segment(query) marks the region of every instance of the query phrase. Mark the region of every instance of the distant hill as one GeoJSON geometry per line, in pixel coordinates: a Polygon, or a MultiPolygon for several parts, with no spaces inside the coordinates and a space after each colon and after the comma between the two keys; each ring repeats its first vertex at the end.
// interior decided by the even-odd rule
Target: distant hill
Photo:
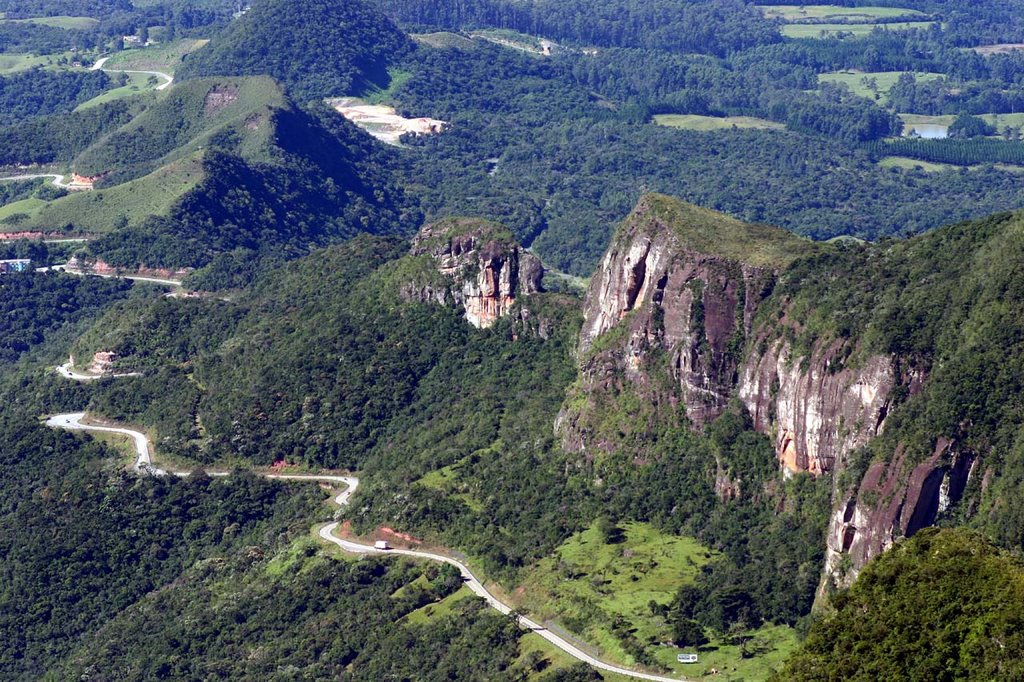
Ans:
{"type": "MultiPolygon", "coordinates": [[[[169,207],[137,223],[121,220],[121,226],[88,247],[92,255],[118,267],[202,267],[217,261],[224,277],[233,277],[240,261],[268,257],[280,260],[301,256],[316,247],[363,232],[382,234],[411,232],[417,218],[389,171],[393,155],[325,106],[308,111],[289,105],[264,109],[259,131],[249,131],[251,118],[233,122],[211,133],[200,126],[201,135],[161,157],[170,162],[148,177],[155,181],[135,180],[147,192],[161,192],[167,185],[154,176],[164,171],[171,182],[180,182],[182,191],[169,207]]],[[[221,278],[205,285],[217,288],[233,284],[221,278]]],[[[119,185],[107,191],[118,192],[129,185],[119,185]]],[[[134,195],[129,192],[127,205],[132,205],[134,195]]],[[[93,201],[88,196],[77,201],[93,201]]]]}
{"type": "Polygon", "coordinates": [[[177,74],[182,79],[210,76],[268,75],[278,80],[298,102],[331,96],[357,95],[374,86],[386,86],[388,79],[386,67],[411,49],[412,41],[383,15],[359,0],[317,0],[299,3],[288,0],[265,0],[254,3],[250,11],[233,22],[204,48],[187,57],[177,74]]]}
{"type": "MultiPolygon", "coordinates": [[[[417,220],[391,172],[394,152],[384,148],[322,104],[305,110],[295,106],[271,77],[210,77],[181,83],[139,115],[111,133],[101,135],[72,161],[73,172],[95,178],[96,191],[74,192],[45,202],[32,198],[8,207],[19,216],[9,229],[101,234],[107,235],[89,245],[88,255],[118,267],[202,268],[224,254],[219,271],[236,271],[240,262],[259,256],[285,259],[304,255],[309,249],[363,232],[383,234],[412,232],[417,220]]],[[[228,286],[223,278],[210,286],[228,286]]]]}

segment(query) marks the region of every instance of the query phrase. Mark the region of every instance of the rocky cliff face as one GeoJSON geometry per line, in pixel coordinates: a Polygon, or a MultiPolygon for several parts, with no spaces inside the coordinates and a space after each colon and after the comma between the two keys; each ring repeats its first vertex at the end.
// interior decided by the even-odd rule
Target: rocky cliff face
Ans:
{"type": "MultiPolygon", "coordinates": [[[[764,352],[749,353],[740,368],[736,392],[750,412],[757,431],[774,435],[779,462],[787,472],[809,472],[816,476],[842,468],[849,453],[882,432],[889,407],[889,396],[896,382],[891,357],[877,355],[870,357],[855,368],[834,369],[845,344],[838,342],[815,346],[809,356],[795,357],[788,342],[779,339],[763,344],[764,352]]],[[[762,335],[771,330],[761,330],[762,335]]]]}
{"type": "MultiPolygon", "coordinates": [[[[565,449],[591,457],[626,446],[642,461],[643,439],[621,423],[636,422],[641,436],[644,422],[672,420],[682,411],[691,427],[699,429],[718,416],[733,398],[741,399],[758,431],[772,437],[782,476],[806,471],[814,476],[833,475],[833,513],[828,535],[826,578],[847,585],[862,566],[894,541],[933,523],[941,512],[961,498],[975,460],[942,441],[931,458],[910,464],[902,454],[870,466],[850,484],[840,475],[850,467],[854,453],[884,432],[897,387],[903,397],[920,392],[924,377],[901,369],[898,357],[857,352],[857,361],[847,365],[845,359],[859,349],[857,339],[822,341],[796,352],[793,340],[804,324],[777,296],[768,304],[774,285],[797,253],[818,248],[784,234],[772,233],[660,197],[646,197],[624,223],[593,278],[585,301],[585,317],[579,343],[581,375],[556,424],[565,449]],[[593,415],[621,409],[642,404],[643,409],[618,421],[614,430],[601,425],[593,415]],[[629,393],[631,401],[615,403],[615,397],[629,393]]],[[[714,492],[724,500],[744,493],[718,466],[714,492]]]]}
{"type": "Polygon", "coordinates": [[[492,223],[470,219],[449,219],[424,227],[413,241],[412,256],[428,255],[434,260],[438,272],[446,278],[442,286],[431,282],[410,282],[403,284],[402,295],[407,300],[431,301],[444,304],[451,302],[464,307],[466,319],[476,327],[488,328],[499,318],[509,313],[518,297],[541,291],[543,267],[537,258],[520,247],[507,232],[492,223]]]}
{"type": "MultiPolygon", "coordinates": [[[[720,415],[734,393],[743,352],[759,304],[771,291],[776,271],[770,260],[746,262],[721,249],[701,249],[690,232],[708,221],[707,229],[741,230],[738,221],[659,197],[645,197],[624,224],[593,277],[586,298],[579,348],[582,366],[580,395],[592,395],[624,381],[637,390],[642,400],[662,406],[662,412],[682,410],[692,424],[698,427],[720,415]],[[653,375],[664,373],[671,377],[668,386],[653,375]],[[651,367],[651,358],[658,358],[658,368],[651,367]]],[[[579,411],[565,410],[558,421],[565,448],[581,452],[589,443],[610,451],[616,443],[594,436],[594,428],[579,411]]],[[[780,245],[799,240],[779,231],[780,245]]]]}

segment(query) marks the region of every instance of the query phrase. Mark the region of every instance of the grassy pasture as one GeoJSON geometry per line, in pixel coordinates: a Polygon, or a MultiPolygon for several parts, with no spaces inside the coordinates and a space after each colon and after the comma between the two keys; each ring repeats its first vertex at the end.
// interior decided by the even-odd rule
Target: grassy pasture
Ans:
{"type": "Polygon", "coordinates": [[[0,207],[0,232],[17,232],[22,230],[24,225],[29,224],[33,216],[36,215],[41,208],[46,205],[45,201],[34,197],[26,198],[0,207]],[[16,215],[26,215],[30,217],[23,222],[4,222],[16,215]]]}
{"type": "Polygon", "coordinates": [[[851,34],[855,37],[867,36],[876,28],[888,30],[926,29],[935,22],[925,21],[917,22],[897,22],[874,24],[846,24],[842,23],[834,24],[786,24],[781,27],[781,33],[786,37],[796,39],[815,39],[825,37],[833,37],[839,34],[851,34]]]}
{"type": "MultiPolygon", "coordinates": [[[[123,215],[131,226],[138,224],[151,215],[164,215],[181,196],[200,182],[203,176],[198,155],[190,158],[174,162],[143,177],[108,189],[73,193],[50,202],[42,202],[29,212],[32,218],[19,227],[25,229],[57,230],[71,223],[79,230],[98,233],[110,232],[123,215]]],[[[8,209],[21,203],[17,203],[3,208],[8,209]]]]}
{"type": "Polygon", "coordinates": [[[720,130],[728,130],[734,128],[748,128],[768,130],[776,130],[785,128],[784,124],[759,118],[743,116],[723,117],[716,117],[697,115],[662,114],[654,116],[654,121],[657,125],[704,132],[720,130]]]}
{"type": "MultiPolygon", "coordinates": [[[[872,97],[875,93],[864,84],[864,80],[873,78],[877,82],[878,92],[885,97],[905,72],[898,71],[876,72],[841,71],[839,72],[823,73],[818,76],[819,83],[824,82],[842,83],[847,85],[854,94],[864,97],[872,97]]],[[[924,82],[942,78],[943,74],[927,72],[915,72],[914,74],[918,82],[924,82]]]]}
{"type": "MultiPolygon", "coordinates": [[[[964,168],[971,170],[978,170],[989,167],[986,165],[959,166],[945,163],[928,162],[907,157],[893,156],[888,156],[881,159],[877,164],[882,168],[897,168],[905,170],[919,170],[929,173],[960,170],[964,168]]],[[[1024,166],[1020,166],[1008,164],[992,164],[993,168],[1004,172],[1018,174],[1024,173],[1024,166]]]]}
{"type": "Polygon", "coordinates": [[[183,39],[168,43],[123,51],[115,54],[105,63],[106,68],[126,70],[158,71],[173,74],[178,65],[180,65],[184,57],[207,44],[209,40],[183,39]]]}
{"type": "Polygon", "coordinates": [[[0,54],[0,75],[7,75],[30,69],[36,67],[52,67],[61,56],[71,57],[71,53],[65,53],[62,55],[46,55],[16,54],[12,53],[10,54],[0,54]]]}
{"type": "MultiPolygon", "coordinates": [[[[953,123],[956,117],[952,115],[926,115],[907,113],[899,113],[907,130],[916,125],[924,125],[949,126],[953,123]]],[[[984,114],[978,115],[981,119],[997,128],[997,133],[1001,133],[1006,126],[1013,127],[1024,126],[1024,113],[1012,113],[1010,114],[984,114]]]]}
{"type": "MultiPolygon", "coordinates": [[[[155,85],[149,81],[150,76],[145,74],[126,74],[128,80],[126,85],[111,89],[77,106],[75,111],[81,111],[116,100],[152,92],[165,81],[157,77],[155,85]]],[[[119,74],[111,74],[116,78],[119,74]]]]}
{"type": "MultiPolygon", "coordinates": [[[[572,537],[562,544],[551,557],[545,558],[527,575],[513,595],[524,611],[542,619],[554,621],[597,647],[605,658],[627,665],[636,664],[611,629],[615,619],[625,620],[635,636],[657,660],[675,673],[683,673],[692,679],[709,675],[711,668],[718,668],[717,680],[745,680],[755,682],[766,680],[782,663],[797,645],[797,634],[789,627],[769,625],[747,634],[747,657],[743,656],[744,643],[726,638],[715,638],[699,651],[700,664],[679,664],[676,660],[679,648],[659,644],[670,638],[670,627],[661,616],[652,614],[648,603],[669,604],[679,586],[691,583],[704,565],[715,559],[716,553],[690,538],[667,535],[645,523],[623,523],[622,542],[606,544],[595,526],[572,537]]],[[[520,648],[539,646],[537,642],[528,639],[520,648]]],[[[563,666],[556,655],[552,662],[563,666]]]]}
{"type": "Polygon", "coordinates": [[[466,49],[472,48],[474,44],[472,40],[463,36],[449,32],[433,32],[435,33],[417,34],[410,35],[416,42],[436,48],[441,49],[455,48],[466,49]]]}
{"type": "Polygon", "coordinates": [[[893,156],[888,156],[881,159],[878,163],[879,166],[885,168],[897,168],[905,170],[915,170],[919,169],[928,173],[940,172],[959,169],[959,167],[951,164],[928,162],[905,157],[893,156]]]}
{"type": "Polygon", "coordinates": [[[984,56],[991,56],[997,54],[1010,54],[1019,51],[1024,50],[1024,44],[1020,43],[1004,43],[973,47],[968,49],[984,56]]]}
{"type": "Polygon", "coordinates": [[[5,18],[3,21],[11,23],[27,23],[40,25],[64,29],[71,29],[86,30],[92,28],[98,24],[100,20],[89,17],[60,16],[52,16],[48,17],[44,17],[10,20],[5,18]]]}
{"type": "Polygon", "coordinates": [[[606,545],[595,526],[568,539],[551,556],[544,559],[526,575],[515,594],[525,611],[546,620],[553,620],[597,646],[605,656],[630,665],[635,663],[612,631],[612,621],[616,618],[626,619],[640,641],[661,641],[668,637],[667,625],[647,608],[650,601],[668,605],[679,586],[693,582],[701,567],[713,559],[716,555],[693,539],[666,535],[646,524],[628,523],[622,525],[623,541],[606,545]]]}
{"type": "Polygon", "coordinates": [[[881,19],[916,16],[927,17],[925,13],[912,9],[884,7],[847,7],[832,5],[780,5],[776,6],[758,6],[766,18],[777,19],[790,23],[811,20],[826,20],[843,21],[853,23],[874,23],[881,19]]]}

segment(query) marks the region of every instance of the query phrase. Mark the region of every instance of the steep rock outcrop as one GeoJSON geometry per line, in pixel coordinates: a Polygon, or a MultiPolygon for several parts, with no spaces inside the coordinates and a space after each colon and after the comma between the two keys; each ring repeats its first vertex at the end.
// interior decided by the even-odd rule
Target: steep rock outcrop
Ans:
{"type": "MultiPolygon", "coordinates": [[[[642,401],[672,412],[681,407],[696,428],[712,420],[722,412],[733,395],[746,338],[750,335],[757,307],[772,290],[776,269],[805,247],[806,242],[780,230],[744,224],[732,218],[656,195],[647,195],[625,221],[593,277],[586,298],[579,347],[582,367],[579,395],[588,396],[628,383],[642,401]],[[762,247],[754,258],[741,258],[745,242],[762,247]],[[671,378],[668,385],[657,375],[666,373],[671,378]]],[[[610,451],[617,444],[601,436],[586,415],[585,401],[576,401],[576,408],[564,409],[557,424],[565,447],[571,451],[584,451],[588,444],[610,451]]]]}
{"type": "Polygon", "coordinates": [[[761,353],[750,353],[740,368],[737,392],[753,418],[756,430],[775,435],[777,456],[787,472],[807,471],[817,476],[840,468],[848,454],[882,432],[889,408],[889,396],[897,381],[890,356],[873,355],[853,368],[834,369],[845,344],[841,341],[816,345],[808,357],[794,357],[790,344],[777,338],[761,353]]]}
{"type": "Polygon", "coordinates": [[[906,450],[899,445],[890,462],[872,462],[856,488],[841,495],[830,520],[827,541],[825,574],[832,583],[841,587],[849,586],[867,562],[889,548],[897,539],[912,536],[918,531],[933,524],[941,514],[961,499],[979,461],[973,453],[959,449],[956,443],[940,437],[931,456],[916,463],[908,461],[906,450]]]}
{"type": "MultiPolygon", "coordinates": [[[[785,476],[801,472],[833,477],[833,513],[829,529],[825,578],[844,586],[872,556],[929,524],[961,498],[975,460],[944,443],[931,458],[918,457],[912,465],[900,454],[851,477],[840,476],[851,464],[852,454],[883,433],[895,403],[921,392],[925,376],[898,356],[864,351],[858,338],[834,338],[795,348],[807,322],[772,288],[797,256],[827,249],[779,231],[749,225],[663,197],[646,196],[621,227],[592,280],[586,298],[579,348],[580,375],[555,424],[565,449],[590,457],[626,448],[637,462],[645,461],[645,437],[657,438],[658,428],[686,424],[699,429],[722,413],[731,399],[739,398],[750,414],[756,430],[774,439],[777,460],[785,476]]],[[[717,466],[714,492],[725,501],[744,491],[717,466]]]]}
{"type": "Polygon", "coordinates": [[[488,328],[499,318],[510,312],[518,297],[542,291],[543,268],[539,260],[516,243],[510,234],[493,223],[472,219],[448,219],[424,227],[413,241],[411,256],[432,256],[438,272],[446,278],[443,285],[433,282],[407,282],[402,284],[401,295],[407,300],[442,303],[453,303],[464,307],[466,319],[476,327],[488,328]]]}

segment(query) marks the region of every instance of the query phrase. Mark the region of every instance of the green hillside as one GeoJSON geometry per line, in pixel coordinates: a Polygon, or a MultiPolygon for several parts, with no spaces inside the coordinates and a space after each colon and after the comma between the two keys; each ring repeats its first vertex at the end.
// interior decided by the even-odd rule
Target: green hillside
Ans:
{"type": "Polygon", "coordinates": [[[1021,679],[1024,672],[1024,569],[1019,558],[996,548],[983,535],[959,530],[928,529],[872,561],[851,589],[834,597],[834,611],[812,626],[808,638],[776,679],[780,682],[804,682],[832,680],[929,679],[1021,679]]]}
{"type": "Polygon", "coordinates": [[[324,107],[308,112],[289,106],[268,110],[261,127],[242,137],[229,130],[212,135],[202,157],[201,180],[189,189],[165,212],[111,233],[89,245],[89,253],[121,267],[202,267],[211,264],[213,279],[204,280],[207,287],[222,288],[251,280],[260,267],[253,265],[263,259],[281,260],[302,256],[314,248],[364,232],[384,234],[410,232],[418,215],[388,171],[394,158],[354,126],[324,107]]]}
{"type": "Polygon", "coordinates": [[[386,67],[401,58],[412,46],[411,40],[382,15],[361,0],[320,0],[298,3],[287,0],[257,0],[249,12],[229,25],[206,46],[188,56],[178,71],[178,77],[184,79],[208,76],[270,75],[282,83],[286,90],[300,102],[322,98],[361,94],[369,89],[386,87],[388,79],[386,67]]]}
{"type": "Polygon", "coordinates": [[[191,157],[180,158],[136,179],[92,192],[77,192],[40,204],[36,204],[24,211],[28,218],[18,225],[19,229],[61,230],[71,226],[71,232],[104,233],[123,227],[139,225],[152,215],[166,215],[183,196],[202,181],[204,173],[198,152],[191,157]]]}
{"type": "Polygon", "coordinates": [[[265,160],[270,132],[269,120],[272,110],[286,105],[283,95],[271,78],[205,79],[181,84],[173,88],[153,105],[126,125],[89,148],[76,158],[73,165],[77,173],[89,176],[104,175],[104,184],[111,185],[139,177],[171,162],[180,160],[211,144],[213,136],[234,138],[233,143],[246,158],[265,160]]]}

